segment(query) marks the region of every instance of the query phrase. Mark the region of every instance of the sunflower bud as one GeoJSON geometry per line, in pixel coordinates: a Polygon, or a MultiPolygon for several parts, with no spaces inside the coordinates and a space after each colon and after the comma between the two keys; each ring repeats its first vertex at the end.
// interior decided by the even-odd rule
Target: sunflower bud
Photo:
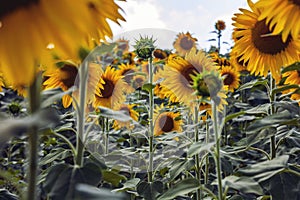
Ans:
{"type": "Polygon", "coordinates": [[[145,38],[141,37],[140,38],[139,40],[136,40],[136,44],[134,45],[135,51],[134,51],[137,55],[138,58],[144,59],[148,59],[152,57],[152,54],[155,49],[155,48],[154,44],[156,40],[153,40],[153,38],[143,37],[145,38]]]}

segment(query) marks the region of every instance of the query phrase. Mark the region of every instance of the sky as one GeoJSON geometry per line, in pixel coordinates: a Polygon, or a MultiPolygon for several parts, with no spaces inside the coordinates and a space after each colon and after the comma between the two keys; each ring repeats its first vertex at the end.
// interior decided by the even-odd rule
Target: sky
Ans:
{"type": "Polygon", "coordinates": [[[182,32],[186,33],[188,30],[192,35],[192,36],[198,39],[198,47],[208,50],[211,45],[217,46],[217,43],[212,41],[208,42],[209,39],[216,38],[216,34],[209,33],[214,30],[214,25],[217,20],[225,20],[226,28],[223,32],[221,41],[227,42],[231,45],[222,44],[221,49],[221,53],[226,53],[232,44],[231,33],[233,28],[231,19],[234,13],[238,13],[240,8],[249,8],[247,4],[247,0],[128,0],[125,2],[117,2],[123,10],[122,14],[126,18],[126,22],[120,22],[121,26],[114,24],[110,24],[114,35],[114,39],[123,38],[131,40],[134,39],[138,39],[140,35],[144,36],[148,35],[154,38],[159,37],[161,42],[164,43],[168,42],[168,44],[163,44],[158,41],[158,46],[161,44],[162,48],[170,48],[178,33],[182,32]]]}

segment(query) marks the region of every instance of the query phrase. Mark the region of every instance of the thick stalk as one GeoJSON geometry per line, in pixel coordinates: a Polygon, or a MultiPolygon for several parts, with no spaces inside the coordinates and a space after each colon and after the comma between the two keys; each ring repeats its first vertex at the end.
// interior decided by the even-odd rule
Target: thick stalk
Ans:
{"type": "Polygon", "coordinates": [[[215,138],[215,161],[217,177],[218,185],[218,200],[222,200],[223,193],[222,184],[221,167],[220,150],[220,139],[218,126],[217,115],[217,107],[214,101],[212,104],[213,123],[213,127],[215,138]]]}
{"type": "MultiPolygon", "coordinates": [[[[28,183],[27,200],[34,200],[38,199],[37,190],[36,191],[37,186],[38,164],[38,143],[39,137],[38,132],[38,128],[37,126],[33,126],[30,130],[29,135],[29,161],[28,176],[29,174],[28,183]]],[[[40,108],[41,99],[40,96],[41,80],[39,75],[38,78],[34,80],[34,81],[31,86],[30,84],[29,91],[29,96],[30,110],[31,114],[33,114],[37,112],[40,108]]]]}
{"type": "MultiPolygon", "coordinates": [[[[194,135],[195,133],[195,143],[199,142],[199,138],[198,121],[199,121],[198,116],[198,104],[197,104],[194,109],[194,120],[195,130],[194,135]]],[[[199,182],[199,184],[201,184],[201,180],[200,167],[199,155],[197,153],[195,156],[195,162],[196,178],[199,182]]],[[[201,189],[199,189],[201,188],[197,189],[197,194],[196,192],[197,198],[197,200],[200,200],[201,198],[201,189]]]]}
{"type": "Polygon", "coordinates": [[[88,66],[87,63],[83,63],[85,64],[82,64],[79,70],[79,81],[80,79],[79,88],[79,105],[77,108],[77,126],[76,155],[76,165],[81,166],[83,165],[83,159],[84,147],[83,138],[85,122],[85,110],[86,90],[88,70],[88,66]]]}
{"type": "Polygon", "coordinates": [[[153,182],[153,147],[154,129],[153,117],[154,107],[153,90],[152,86],[153,82],[153,72],[152,57],[150,57],[148,67],[149,65],[149,83],[151,87],[149,90],[149,161],[148,176],[148,180],[149,182],[153,182]]]}

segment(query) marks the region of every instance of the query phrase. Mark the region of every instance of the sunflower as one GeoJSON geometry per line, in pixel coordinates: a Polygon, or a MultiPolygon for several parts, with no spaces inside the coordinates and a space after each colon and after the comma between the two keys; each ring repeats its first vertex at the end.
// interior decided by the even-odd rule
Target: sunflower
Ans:
{"type": "Polygon", "coordinates": [[[229,60],[226,58],[218,56],[220,55],[216,52],[212,52],[214,53],[210,53],[210,56],[212,59],[216,64],[217,65],[221,67],[226,66],[230,66],[231,64],[229,60]]]}
{"type": "MultiPolygon", "coordinates": [[[[43,82],[44,90],[56,88],[60,88],[64,91],[68,91],[71,87],[76,86],[78,87],[79,75],[78,76],[79,69],[77,64],[71,61],[62,61],[57,63],[57,69],[53,72],[49,73],[45,72],[46,77],[43,82]]],[[[101,72],[101,66],[97,64],[91,62],[88,66],[88,81],[87,79],[88,85],[88,89],[86,99],[87,97],[87,103],[90,103],[92,99],[92,94],[93,94],[99,77],[101,72]]],[[[65,108],[69,107],[71,105],[72,101],[72,96],[68,94],[67,94],[62,97],[62,103],[65,108]]],[[[76,90],[73,94],[76,100],[77,98],[78,101],[78,91],[76,90]]]]}
{"type": "Polygon", "coordinates": [[[274,27],[273,31],[271,32],[275,35],[281,34],[283,42],[289,41],[288,40],[291,35],[294,39],[298,39],[300,32],[300,26],[299,22],[300,16],[300,1],[298,0],[271,0],[273,1],[265,0],[261,0],[256,3],[257,8],[264,10],[263,11],[259,17],[258,20],[262,20],[266,19],[266,23],[270,23],[270,27],[274,27]]]}
{"type": "Polygon", "coordinates": [[[191,36],[192,35],[188,32],[186,33],[179,33],[173,44],[173,45],[175,49],[177,54],[181,56],[185,56],[185,54],[189,52],[192,48],[196,47],[196,45],[197,39],[191,36]]]}
{"type": "Polygon", "coordinates": [[[224,77],[223,82],[224,85],[227,86],[228,90],[232,92],[239,87],[240,75],[238,71],[237,71],[233,68],[229,66],[225,66],[227,67],[223,67],[220,72],[221,76],[224,77]]]}
{"type": "Polygon", "coordinates": [[[101,76],[96,88],[96,90],[94,96],[93,107],[96,108],[99,106],[101,106],[113,109],[120,104],[124,103],[125,99],[124,90],[125,89],[127,85],[122,76],[116,72],[115,68],[109,66],[107,67],[106,67],[105,71],[101,76]]]}
{"type": "Polygon", "coordinates": [[[112,32],[107,21],[108,18],[114,22],[118,23],[118,19],[124,20],[118,11],[119,7],[113,0],[83,0],[79,1],[67,0],[28,0],[26,1],[1,1],[0,6],[0,65],[8,81],[14,85],[26,85],[31,84],[37,72],[39,65],[48,65],[51,61],[50,51],[46,47],[54,47],[56,52],[70,58],[78,57],[78,51],[81,44],[92,40],[97,42],[101,39],[105,39],[105,36],[112,37],[112,32]]]}
{"type": "Polygon", "coordinates": [[[166,65],[161,73],[162,73],[165,79],[161,83],[161,85],[171,91],[168,95],[170,99],[177,99],[183,103],[187,106],[191,106],[197,101],[198,97],[194,94],[195,90],[192,87],[193,83],[192,76],[193,76],[204,71],[216,70],[216,66],[211,59],[207,57],[203,51],[198,51],[198,53],[194,47],[186,56],[185,59],[179,56],[174,55],[170,55],[166,65]]]}
{"type": "Polygon", "coordinates": [[[154,136],[158,136],[169,132],[182,132],[182,127],[181,127],[183,123],[182,119],[180,119],[180,115],[181,116],[179,112],[163,111],[162,106],[158,106],[155,110],[154,115],[154,136]]]}
{"type": "MultiPolygon", "coordinates": [[[[138,121],[138,118],[139,114],[134,110],[135,104],[127,105],[129,104],[119,104],[115,110],[120,111],[126,112],[125,113],[125,114],[131,117],[133,121],[138,121]]],[[[116,130],[121,129],[123,127],[127,128],[128,129],[132,129],[133,127],[132,123],[129,121],[124,122],[122,121],[115,120],[113,126],[116,130]]]]}
{"type": "Polygon", "coordinates": [[[248,62],[248,70],[256,75],[260,75],[267,76],[269,69],[271,72],[276,81],[280,79],[280,68],[291,64],[299,59],[298,52],[300,48],[300,41],[294,39],[289,35],[286,41],[284,42],[281,34],[277,35],[272,35],[273,28],[270,28],[269,24],[267,23],[266,19],[258,20],[261,15],[261,11],[249,0],[248,3],[252,10],[240,9],[242,13],[236,14],[232,19],[236,22],[232,24],[236,27],[233,34],[233,38],[237,38],[236,39],[234,47],[232,51],[235,52],[237,57],[239,57],[239,61],[248,62]]]}
{"type": "Polygon", "coordinates": [[[218,20],[215,24],[215,29],[219,31],[221,31],[225,30],[226,26],[224,21],[222,20],[218,20]]]}

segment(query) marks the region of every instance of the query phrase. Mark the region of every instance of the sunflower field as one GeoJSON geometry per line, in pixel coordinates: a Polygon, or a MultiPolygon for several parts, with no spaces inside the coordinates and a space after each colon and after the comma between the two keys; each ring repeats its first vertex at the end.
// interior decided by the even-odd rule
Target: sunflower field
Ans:
{"type": "Polygon", "coordinates": [[[170,37],[170,30],[147,29],[133,31],[139,35],[133,39],[122,37],[113,39],[113,33],[107,19],[117,24],[126,20],[121,12],[122,8],[113,0],[30,0],[18,1],[14,0],[0,2],[0,200],[30,200],[140,200],[210,200],[295,200],[300,199],[300,0],[247,0],[250,9],[242,8],[232,16],[233,31],[232,36],[233,44],[226,54],[221,54],[221,36],[227,25],[221,19],[214,23],[214,38],[209,40],[217,44],[208,50],[199,48],[198,39],[190,32],[177,32],[170,37]],[[169,48],[162,47],[160,42],[167,40],[172,44],[169,48]]]}

